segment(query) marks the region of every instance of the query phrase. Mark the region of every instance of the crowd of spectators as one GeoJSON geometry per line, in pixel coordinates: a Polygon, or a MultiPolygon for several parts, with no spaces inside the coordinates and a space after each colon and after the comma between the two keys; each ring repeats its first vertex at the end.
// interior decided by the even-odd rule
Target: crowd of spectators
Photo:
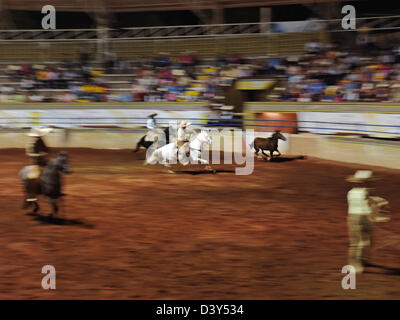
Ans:
{"type": "Polygon", "coordinates": [[[381,48],[369,43],[366,47],[361,46],[352,50],[341,50],[334,46],[323,48],[312,46],[312,50],[303,55],[288,59],[283,63],[279,64],[277,71],[283,71],[285,75],[280,87],[280,91],[271,98],[275,100],[307,102],[314,101],[337,102],[400,102],[400,46],[396,44],[387,45],[381,48]]]}
{"type": "Polygon", "coordinates": [[[115,101],[120,102],[143,101],[155,102],[164,101],[210,101],[224,94],[224,88],[231,85],[235,79],[246,78],[267,78],[276,80],[276,90],[268,95],[268,99],[278,101],[297,101],[301,102],[320,101],[345,102],[363,101],[367,102],[386,101],[400,102],[400,46],[394,44],[378,47],[370,43],[351,50],[344,50],[334,45],[324,46],[318,43],[307,43],[305,54],[287,57],[275,57],[248,59],[239,56],[225,57],[218,57],[214,59],[198,59],[192,54],[186,54],[180,57],[172,57],[167,54],[161,54],[157,57],[132,61],[117,61],[108,59],[102,67],[90,64],[87,57],[76,63],[66,62],[50,65],[33,64],[11,65],[5,66],[0,73],[0,102],[102,102],[115,101]],[[121,88],[110,87],[113,77],[106,77],[110,75],[123,76],[129,81],[122,81],[125,86],[121,88]]]}

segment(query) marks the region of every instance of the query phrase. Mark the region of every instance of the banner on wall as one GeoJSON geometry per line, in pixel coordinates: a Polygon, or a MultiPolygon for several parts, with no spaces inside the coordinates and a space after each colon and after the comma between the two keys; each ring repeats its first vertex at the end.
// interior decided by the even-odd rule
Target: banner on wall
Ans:
{"type": "MultiPolygon", "coordinates": [[[[146,125],[147,117],[153,113],[157,113],[156,120],[160,126],[168,126],[170,120],[175,119],[179,121],[183,119],[207,119],[207,112],[203,110],[173,111],[156,110],[120,109],[102,109],[72,110],[49,110],[0,110],[0,127],[14,128],[18,128],[40,126],[52,126],[64,128],[95,127],[105,127],[112,126],[126,128],[142,127],[146,125]]],[[[200,120],[198,121],[192,121],[194,126],[205,124],[207,120],[200,120]]]]}
{"type": "Polygon", "coordinates": [[[298,127],[300,131],[306,131],[314,133],[325,134],[348,133],[363,134],[374,137],[395,138],[400,137],[400,114],[386,114],[364,113],[331,113],[309,112],[297,112],[298,120],[298,127]]]}

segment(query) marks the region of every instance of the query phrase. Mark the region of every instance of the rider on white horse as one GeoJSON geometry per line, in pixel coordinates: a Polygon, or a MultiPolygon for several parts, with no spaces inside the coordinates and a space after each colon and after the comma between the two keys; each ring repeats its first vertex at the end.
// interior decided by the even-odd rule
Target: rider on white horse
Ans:
{"type": "Polygon", "coordinates": [[[179,154],[184,154],[189,152],[187,149],[187,142],[188,144],[190,138],[190,134],[188,133],[187,128],[187,127],[192,124],[190,122],[182,121],[181,120],[180,126],[177,133],[177,142],[178,150],[179,154]]]}
{"type": "Polygon", "coordinates": [[[168,167],[172,164],[176,164],[178,162],[185,166],[191,163],[199,163],[208,166],[205,168],[210,169],[208,160],[202,158],[202,152],[204,144],[210,145],[212,141],[207,131],[203,129],[200,133],[196,134],[188,143],[185,130],[186,129],[184,123],[180,129],[179,145],[184,149],[183,153],[178,153],[178,143],[172,142],[157,149],[146,157],[145,165],[148,164],[154,164],[159,163],[164,165],[168,167]],[[190,151],[189,156],[185,153],[190,151]]]}

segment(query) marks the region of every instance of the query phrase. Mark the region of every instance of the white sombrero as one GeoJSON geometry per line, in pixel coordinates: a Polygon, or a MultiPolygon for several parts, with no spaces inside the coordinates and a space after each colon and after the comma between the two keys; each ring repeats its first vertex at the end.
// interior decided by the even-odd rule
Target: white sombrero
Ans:
{"type": "Polygon", "coordinates": [[[34,127],[36,128],[32,128],[30,132],[27,135],[31,137],[41,137],[46,135],[50,133],[53,129],[51,128],[38,128],[34,127]]]}
{"type": "Polygon", "coordinates": [[[359,183],[372,180],[376,180],[377,179],[372,176],[372,171],[370,170],[357,170],[354,175],[346,177],[346,181],[350,182],[359,183]]]}
{"type": "Polygon", "coordinates": [[[192,124],[190,123],[192,122],[181,121],[180,126],[181,128],[186,127],[192,124]]]}

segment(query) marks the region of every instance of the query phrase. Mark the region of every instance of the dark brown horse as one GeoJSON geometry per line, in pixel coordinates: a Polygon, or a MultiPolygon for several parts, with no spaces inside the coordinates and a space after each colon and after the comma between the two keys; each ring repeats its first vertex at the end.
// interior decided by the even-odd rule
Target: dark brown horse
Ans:
{"type": "Polygon", "coordinates": [[[61,191],[62,184],[61,173],[69,174],[72,172],[69,167],[68,156],[66,152],[59,152],[57,157],[51,160],[44,168],[39,178],[32,178],[32,172],[34,177],[37,173],[33,171],[39,170],[38,166],[34,165],[24,167],[19,173],[19,178],[23,183],[26,194],[24,198],[24,208],[32,204],[34,205],[34,212],[36,213],[39,209],[38,201],[36,195],[41,194],[46,197],[53,209],[52,215],[57,213],[59,209],[57,202],[57,199],[65,195],[61,191]]]}
{"type": "Polygon", "coordinates": [[[250,147],[255,149],[255,153],[258,157],[258,152],[261,150],[264,155],[268,157],[268,155],[263,151],[266,150],[270,152],[270,158],[273,158],[273,154],[275,150],[276,151],[280,154],[278,156],[282,155],[281,154],[278,149],[278,140],[280,139],[286,141],[286,138],[281,134],[280,130],[277,130],[272,136],[268,138],[264,138],[256,137],[252,143],[251,142],[250,147]]]}

